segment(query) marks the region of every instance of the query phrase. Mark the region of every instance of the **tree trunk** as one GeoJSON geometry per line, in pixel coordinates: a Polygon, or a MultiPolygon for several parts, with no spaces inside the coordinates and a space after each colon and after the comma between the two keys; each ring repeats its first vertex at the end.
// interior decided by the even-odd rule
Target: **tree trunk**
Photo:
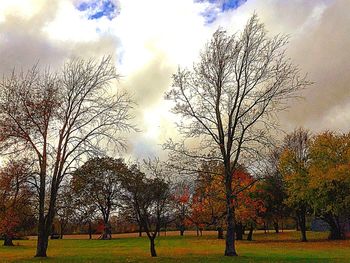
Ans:
{"type": "Polygon", "coordinates": [[[264,220],[264,234],[267,234],[267,230],[266,223],[264,220]]]}
{"type": "Polygon", "coordinates": [[[200,236],[202,236],[203,228],[199,228],[200,234],[200,236]]]}
{"type": "Polygon", "coordinates": [[[249,230],[249,232],[247,238],[248,241],[252,241],[253,232],[253,228],[254,229],[252,224],[251,223],[249,230]]]}
{"type": "Polygon", "coordinates": [[[281,231],[283,234],[284,230],[284,223],[282,218],[281,223],[281,231]]]}
{"type": "Polygon", "coordinates": [[[92,226],[90,220],[89,222],[88,229],[89,238],[91,241],[92,237],[92,226]]]}
{"type": "Polygon", "coordinates": [[[64,223],[61,223],[60,226],[60,239],[63,239],[64,229],[64,223]]]}
{"type": "Polygon", "coordinates": [[[299,222],[298,223],[299,220],[297,216],[296,221],[296,231],[300,231],[299,222]]]}
{"type": "Polygon", "coordinates": [[[111,238],[111,228],[109,223],[107,223],[109,222],[105,223],[103,234],[102,233],[101,239],[106,240],[110,240],[111,238]]]}
{"type": "Polygon", "coordinates": [[[331,229],[330,231],[330,235],[329,235],[328,239],[333,240],[340,240],[345,238],[345,236],[343,232],[339,223],[339,220],[335,217],[330,215],[325,218],[327,219],[326,221],[329,225],[331,229]]]}
{"type": "Polygon", "coordinates": [[[183,226],[182,224],[179,228],[180,232],[180,236],[184,236],[185,228],[184,224],[183,226]]]}
{"type": "Polygon", "coordinates": [[[231,170],[226,168],[225,166],[226,183],[225,181],[226,195],[226,206],[227,214],[226,218],[227,230],[225,246],[225,256],[237,256],[235,245],[235,227],[234,208],[232,200],[232,181],[230,171],[231,170]]]}
{"type": "Polygon", "coordinates": [[[236,240],[243,240],[243,226],[241,222],[240,223],[236,223],[235,229],[236,235],[236,240]]]}
{"type": "Polygon", "coordinates": [[[155,248],[155,238],[151,237],[150,240],[150,248],[151,256],[153,257],[157,257],[156,251],[155,248]]]}
{"type": "Polygon", "coordinates": [[[220,225],[217,229],[218,233],[218,239],[224,239],[224,232],[222,227],[220,225]]]}
{"type": "Polygon", "coordinates": [[[48,242],[49,234],[43,229],[44,230],[39,229],[39,231],[37,243],[37,248],[35,257],[47,257],[46,251],[47,253],[48,242]]]}
{"type": "Polygon", "coordinates": [[[139,237],[142,237],[142,226],[140,223],[139,228],[139,237]]]}
{"type": "Polygon", "coordinates": [[[4,235],[4,244],[2,245],[7,246],[14,246],[13,242],[12,237],[8,236],[9,235],[4,235]]]}
{"type": "Polygon", "coordinates": [[[277,233],[278,235],[279,231],[279,226],[278,221],[274,221],[273,223],[275,231],[275,233],[277,233]]]}
{"type": "Polygon", "coordinates": [[[307,242],[306,231],[306,212],[304,208],[301,208],[297,213],[298,220],[298,224],[301,232],[301,241],[303,242],[307,242]]]}
{"type": "Polygon", "coordinates": [[[199,237],[199,229],[197,225],[196,228],[196,236],[199,237]]]}

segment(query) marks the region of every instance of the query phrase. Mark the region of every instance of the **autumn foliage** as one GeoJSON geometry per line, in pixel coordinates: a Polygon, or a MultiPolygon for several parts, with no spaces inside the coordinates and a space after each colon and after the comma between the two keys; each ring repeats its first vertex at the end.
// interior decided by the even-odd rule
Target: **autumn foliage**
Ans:
{"type": "Polygon", "coordinates": [[[0,233],[4,238],[4,245],[12,245],[12,239],[20,235],[22,230],[24,230],[26,226],[30,226],[30,222],[32,218],[32,209],[31,205],[32,193],[28,184],[28,167],[23,160],[17,162],[13,161],[8,163],[0,172],[0,198],[2,202],[0,204],[0,233]]]}

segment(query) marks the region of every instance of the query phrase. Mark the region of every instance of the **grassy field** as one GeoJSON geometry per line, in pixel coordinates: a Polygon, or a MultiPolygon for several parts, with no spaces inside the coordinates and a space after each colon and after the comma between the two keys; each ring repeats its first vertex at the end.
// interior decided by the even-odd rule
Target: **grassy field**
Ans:
{"type": "Polygon", "coordinates": [[[255,241],[239,241],[236,246],[240,257],[230,258],[222,256],[224,247],[224,240],[217,240],[213,232],[207,233],[202,237],[197,237],[190,233],[182,237],[174,235],[177,231],[166,237],[162,236],[156,240],[158,258],[151,258],[149,254],[149,243],[146,237],[139,238],[132,235],[117,235],[111,240],[92,240],[82,239],[87,236],[70,236],[66,239],[60,240],[50,240],[47,259],[33,258],[36,243],[34,239],[13,242],[17,245],[13,247],[0,247],[0,262],[7,262],[292,262],[350,262],[350,240],[340,241],[326,241],[326,233],[308,233],[310,241],[306,243],[299,242],[299,232],[288,232],[277,234],[272,233],[268,234],[258,233],[254,235],[255,241]]]}

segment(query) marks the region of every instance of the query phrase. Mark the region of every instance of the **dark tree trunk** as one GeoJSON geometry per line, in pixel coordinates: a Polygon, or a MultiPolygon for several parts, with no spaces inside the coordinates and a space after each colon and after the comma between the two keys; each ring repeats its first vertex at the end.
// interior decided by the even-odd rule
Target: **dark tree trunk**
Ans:
{"type": "Polygon", "coordinates": [[[64,231],[64,223],[61,223],[60,226],[60,237],[58,238],[63,239],[64,231]]]}
{"type": "Polygon", "coordinates": [[[139,237],[142,237],[142,226],[140,223],[139,228],[139,237]]]}
{"type": "Polygon", "coordinates": [[[251,223],[249,230],[249,232],[247,238],[248,241],[252,241],[253,232],[253,228],[254,229],[252,224],[251,223]]]}
{"type": "Polygon", "coordinates": [[[279,226],[278,221],[274,221],[273,225],[275,230],[275,234],[276,232],[278,235],[279,231],[279,226]]]}
{"type": "Polygon", "coordinates": [[[92,237],[92,226],[90,220],[88,224],[88,230],[89,238],[91,241],[92,237]]]}
{"type": "Polygon", "coordinates": [[[237,256],[237,254],[235,246],[235,224],[234,219],[235,221],[234,212],[234,208],[232,200],[232,178],[230,168],[229,170],[226,166],[225,168],[225,172],[226,180],[225,184],[226,190],[226,206],[227,214],[226,218],[227,230],[225,246],[225,256],[237,256]]]}
{"type": "MultiPolygon", "coordinates": [[[[47,257],[48,240],[49,238],[50,232],[53,226],[53,222],[55,214],[55,206],[57,194],[57,189],[52,186],[50,194],[50,200],[47,213],[45,216],[45,177],[41,174],[40,179],[39,205],[38,233],[37,246],[35,257],[47,257]]],[[[46,167],[42,167],[40,172],[46,171],[46,167]]]]}
{"type": "Polygon", "coordinates": [[[281,223],[281,231],[283,234],[284,230],[284,223],[282,218],[281,223]]]}
{"type": "Polygon", "coordinates": [[[199,229],[197,225],[196,228],[196,236],[199,237],[199,229]]]}
{"type": "Polygon", "coordinates": [[[12,237],[8,236],[9,235],[4,235],[4,244],[2,245],[7,246],[14,246],[13,242],[12,237]]]}
{"type": "Polygon", "coordinates": [[[47,232],[39,230],[38,238],[37,243],[37,248],[35,257],[47,257],[46,251],[47,253],[48,242],[49,234],[47,232]]]}
{"type": "Polygon", "coordinates": [[[332,226],[331,228],[330,234],[328,238],[328,239],[333,240],[339,240],[344,239],[344,236],[341,230],[337,227],[333,228],[332,226]]]}
{"type": "Polygon", "coordinates": [[[343,231],[339,223],[339,219],[331,215],[327,215],[329,216],[325,217],[326,222],[328,223],[331,229],[330,228],[330,233],[328,239],[333,240],[340,240],[345,238],[344,232],[343,231]]]}
{"type": "Polygon", "coordinates": [[[103,234],[102,233],[101,239],[106,240],[110,240],[111,238],[111,227],[109,223],[107,223],[109,222],[105,223],[103,234]]]}
{"type": "Polygon", "coordinates": [[[295,221],[296,221],[296,231],[300,231],[299,223],[298,220],[299,222],[298,216],[295,221]]]}
{"type": "Polygon", "coordinates": [[[157,257],[157,254],[155,248],[155,239],[156,238],[152,237],[150,239],[150,248],[151,256],[153,257],[157,257]]]}
{"type": "Polygon", "coordinates": [[[179,228],[180,232],[180,236],[183,236],[185,231],[185,226],[183,225],[182,224],[179,228]]]}
{"type": "Polygon", "coordinates": [[[237,223],[236,226],[235,231],[236,229],[236,240],[243,240],[243,234],[244,230],[243,228],[243,224],[240,222],[241,223],[237,223]]]}
{"type": "Polygon", "coordinates": [[[267,228],[265,220],[264,223],[264,234],[267,234],[267,228]]]}
{"type": "Polygon", "coordinates": [[[224,239],[224,232],[222,227],[220,225],[217,229],[218,235],[218,239],[224,239]]]}
{"type": "Polygon", "coordinates": [[[203,228],[199,228],[200,234],[200,236],[202,236],[203,228]]]}
{"type": "Polygon", "coordinates": [[[297,211],[298,224],[300,228],[301,236],[301,241],[303,242],[307,242],[306,231],[306,209],[303,207],[297,211]]]}

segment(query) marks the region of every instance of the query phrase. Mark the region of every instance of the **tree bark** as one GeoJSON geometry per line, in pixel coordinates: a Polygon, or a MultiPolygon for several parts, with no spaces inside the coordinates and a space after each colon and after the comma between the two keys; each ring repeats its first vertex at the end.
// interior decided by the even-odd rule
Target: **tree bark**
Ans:
{"type": "Polygon", "coordinates": [[[273,224],[275,230],[275,234],[276,232],[278,235],[279,231],[279,226],[278,221],[274,221],[273,224]]]}
{"type": "Polygon", "coordinates": [[[241,223],[236,223],[235,228],[236,236],[236,240],[243,240],[243,233],[244,231],[242,223],[240,222],[241,223]]]}
{"type": "Polygon", "coordinates": [[[150,248],[151,256],[153,257],[157,257],[157,254],[155,248],[155,238],[151,237],[150,240],[150,248]]]}
{"type": "Polygon", "coordinates": [[[329,215],[324,218],[327,220],[325,220],[329,225],[331,229],[330,232],[328,239],[333,240],[340,240],[345,238],[344,232],[343,231],[340,226],[338,218],[335,217],[331,215],[329,215]]]}
{"type": "Polygon", "coordinates": [[[297,213],[298,223],[301,233],[301,241],[303,242],[307,242],[306,231],[306,213],[305,208],[301,208],[297,213]]]}
{"type": "MultiPolygon", "coordinates": [[[[226,215],[227,230],[225,246],[225,256],[237,256],[235,245],[235,227],[234,208],[232,200],[232,179],[228,180],[227,179],[225,183],[226,191],[226,203],[227,217],[226,215]]],[[[226,172],[226,178],[232,178],[229,169],[225,168],[226,172]]]]}
{"type": "Polygon", "coordinates": [[[88,224],[88,230],[89,238],[91,241],[92,237],[92,226],[90,220],[88,224]]]}
{"type": "Polygon", "coordinates": [[[14,246],[13,242],[12,237],[8,236],[9,235],[4,235],[4,244],[2,245],[7,246],[14,246]]]}
{"type": "Polygon", "coordinates": [[[220,225],[217,229],[218,233],[218,239],[224,239],[224,232],[222,227],[220,225]]]}
{"type": "Polygon", "coordinates": [[[139,237],[142,237],[142,226],[143,225],[139,224],[139,237]]]}
{"type": "Polygon", "coordinates": [[[37,248],[35,257],[47,257],[46,251],[47,253],[48,242],[49,234],[43,230],[39,229],[39,231],[37,243],[37,248]]]}
{"type": "Polygon", "coordinates": [[[253,232],[253,228],[254,229],[252,224],[251,223],[249,230],[249,232],[247,238],[248,241],[252,241],[253,232]]]}
{"type": "Polygon", "coordinates": [[[185,226],[184,225],[180,225],[179,229],[180,231],[180,236],[184,236],[185,228],[185,226]]]}
{"type": "Polygon", "coordinates": [[[110,240],[111,238],[111,227],[109,223],[107,223],[109,222],[105,223],[103,234],[102,233],[101,239],[106,240],[110,240]]]}

